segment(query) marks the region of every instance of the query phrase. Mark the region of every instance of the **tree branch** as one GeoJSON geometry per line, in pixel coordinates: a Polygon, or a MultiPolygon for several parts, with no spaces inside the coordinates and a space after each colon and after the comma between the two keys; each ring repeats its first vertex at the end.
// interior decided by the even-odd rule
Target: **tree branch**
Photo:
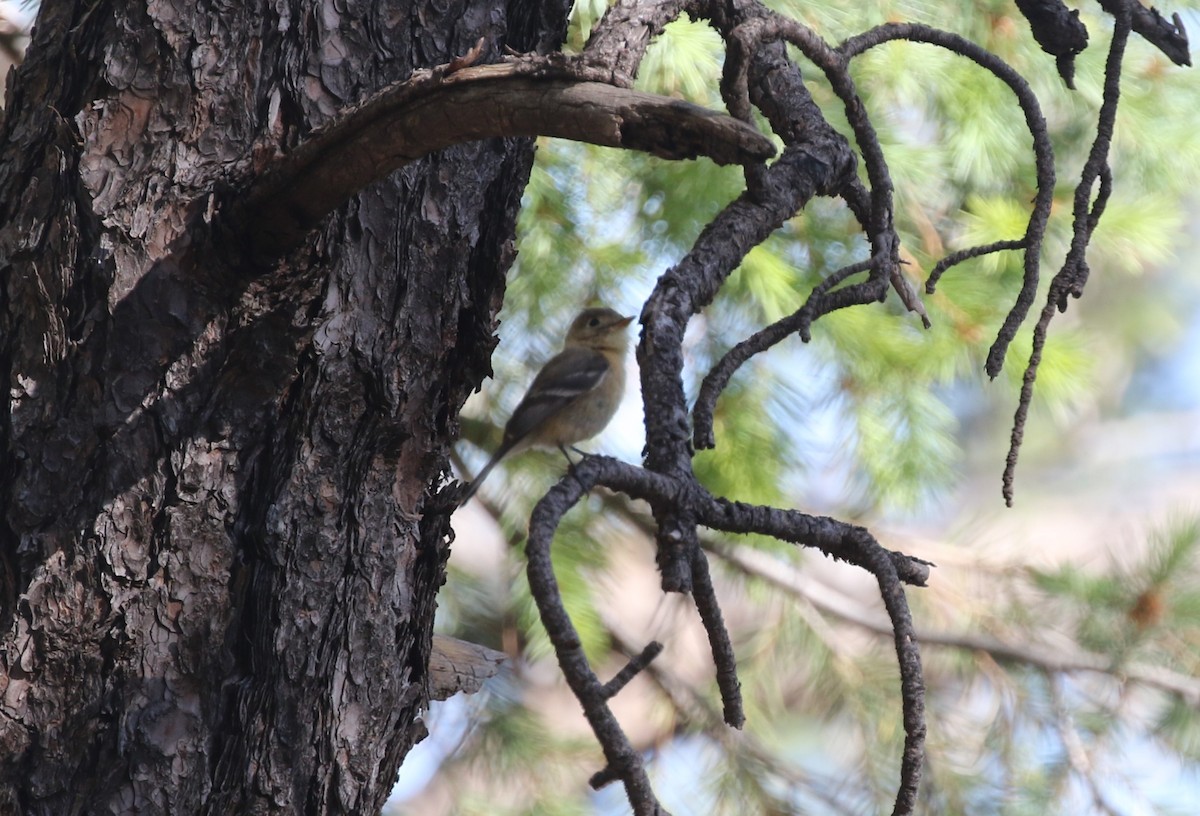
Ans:
{"type": "Polygon", "coordinates": [[[1033,141],[1037,182],[1037,195],[1022,242],[1025,248],[1024,277],[1021,289],[988,354],[985,370],[992,379],[1001,371],[1007,349],[1034,302],[1039,278],[1040,252],[1053,201],[1055,179],[1054,156],[1047,126],[1036,96],[1025,79],[1002,59],[960,36],[919,24],[885,24],[848,39],[839,48],[848,58],[885,42],[900,39],[932,44],[962,55],[994,74],[1012,90],[1023,113],[1033,141]]]}
{"type": "MultiPolygon", "coordinates": [[[[561,600],[550,559],[550,545],[562,516],[590,490],[601,485],[656,506],[671,502],[694,529],[697,523],[727,532],[759,533],[817,548],[827,555],[858,565],[876,576],[892,625],[900,667],[906,741],[895,813],[912,813],[920,771],[925,731],[920,656],[901,582],[924,584],[928,578],[929,563],[882,548],[865,529],[829,518],[808,516],[802,513],[730,502],[711,496],[691,478],[684,481],[602,456],[585,456],[538,503],[531,517],[527,549],[529,584],[560,665],[607,757],[607,766],[592,779],[598,785],[620,778],[638,813],[659,807],[647,782],[644,765],[608,707],[614,686],[601,684],[584,655],[580,639],[561,600]]],[[[741,702],[734,657],[701,555],[690,557],[698,607],[709,637],[728,724],[741,725],[741,702]]],[[[622,686],[650,660],[640,659],[631,663],[620,675],[622,686]]]]}
{"type": "MultiPolygon", "coordinates": [[[[530,520],[529,537],[526,545],[527,571],[530,589],[568,685],[580,703],[591,728],[604,753],[608,765],[593,777],[592,785],[597,788],[619,778],[637,816],[652,816],[665,813],[654,795],[641,756],[633,747],[608,705],[616,686],[602,684],[590,666],[578,634],[563,603],[554,574],[550,553],[554,533],[562,517],[595,483],[594,468],[583,467],[595,458],[589,457],[581,466],[571,469],[536,505],[530,520]]],[[[643,652],[644,660],[632,662],[621,676],[620,685],[624,685],[651,659],[653,648],[643,652]]],[[[619,466],[623,466],[614,460],[604,460],[619,466]]]]}
{"type": "Polygon", "coordinates": [[[1138,0],[1099,0],[1101,6],[1116,18],[1128,13],[1131,17],[1132,30],[1156,47],[1176,65],[1183,66],[1191,66],[1187,34],[1180,16],[1177,12],[1172,15],[1172,19],[1169,23],[1156,9],[1142,5],[1138,0]]]}
{"type": "Polygon", "coordinates": [[[1107,166],[1120,94],[1120,73],[1131,27],[1129,9],[1122,5],[1116,19],[1105,70],[1104,95],[1097,121],[1096,135],[1075,191],[1073,214],[1072,243],[1062,266],[1050,283],[1046,303],[1034,328],[1031,355],[1024,374],[1002,478],[1002,492],[1008,507],[1013,505],[1015,471],[1033,391],[1050,324],[1056,310],[1065,312],[1069,296],[1080,298],[1089,274],[1086,255],[1095,228],[1111,193],[1111,174],[1107,166]],[[1092,203],[1092,190],[1099,182],[1096,200],[1092,203]]]}
{"type": "Polygon", "coordinates": [[[653,38],[661,34],[665,26],[687,11],[693,4],[692,0],[617,0],[608,9],[593,31],[585,47],[582,59],[587,64],[605,73],[605,82],[621,87],[631,87],[642,59],[653,38]]]}
{"type": "Polygon", "coordinates": [[[702,382],[693,410],[693,443],[698,450],[714,448],[713,421],[716,400],[727,386],[734,373],[750,358],[771,348],[793,334],[799,333],[805,342],[809,339],[807,330],[815,318],[815,313],[824,293],[849,277],[869,269],[874,261],[870,259],[840,268],[815,287],[802,307],[794,313],[779,320],[737,344],[709,371],[702,382]]]}
{"type": "Polygon", "coordinates": [[[698,551],[691,556],[693,592],[693,597],[713,653],[717,683],[721,694],[724,722],[731,727],[740,729],[744,725],[745,717],[733,647],[712,583],[706,556],[698,551]]]}
{"type": "MultiPolygon", "coordinates": [[[[600,684],[586,659],[557,590],[548,553],[560,517],[591,488],[601,485],[650,502],[664,591],[692,591],[710,641],[728,724],[741,725],[741,701],[734,657],[700,546],[699,526],[740,533],[759,533],[817,549],[873,574],[887,613],[900,670],[905,742],[894,814],[910,814],[915,808],[924,750],[924,685],[916,630],[902,584],[925,585],[931,564],[883,548],[867,530],[845,522],[772,507],[758,507],[713,497],[694,478],[691,444],[713,446],[711,418],[715,401],[740,363],[796,331],[806,340],[811,322],[834,309],[885,299],[890,281],[907,307],[929,322],[916,291],[902,274],[894,215],[893,185],[878,137],[848,69],[853,58],[875,46],[898,39],[934,44],[969,58],[1005,82],[1014,93],[1032,137],[1038,188],[1024,237],[954,252],[936,266],[926,287],[931,292],[942,272],[964,259],[1007,249],[1025,250],[1023,285],[988,354],[987,373],[996,377],[1016,331],[1027,316],[1037,292],[1040,255],[1055,184],[1054,158],[1044,117],[1028,83],[1002,59],[959,36],[921,25],[888,24],[831,47],[810,29],[751,0],[675,1],[656,6],[643,0],[620,0],[600,25],[583,58],[572,67],[546,59],[520,78],[551,89],[554,71],[570,72],[573,83],[599,77],[614,83],[629,83],[650,39],[685,9],[710,20],[729,46],[720,91],[743,131],[732,129],[741,141],[731,159],[746,166],[747,190],[707,225],[685,257],[660,277],[640,316],[643,329],[638,349],[647,436],[643,469],[603,457],[588,456],[541,499],[530,522],[529,581],[563,670],[605,752],[608,765],[593,778],[595,785],[621,778],[637,813],[658,811],[642,764],[607,706],[608,699],[654,657],[651,646],[608,685],[600,684]],[[727,278],[750,251],[818,194],[842,195],[861,224],[871,245],[871,259],[841,269],[815,288],[800,311],[738,345],[709,373],[691,418],[684,399],[682,340],[689,319],[711,302],[727,278]],[[831,128],[805,88],[799,71],[788,59],[782,43],[794,44],[820,69],[843,104],[869,183],[859,181],[849,143],[831,128]],[[782,156],[768,168],[760,163],[767,155],[752,152],[751,104],[757,106],[786,145],[782,156]],[[835,288],[852,274],[869,271],[866,281],[835,288]]],[[[1097,178],[1101,186],[1095,204],[1076,211],[1076,243],[1051,287],[1052,303],[1079,292],[1087,275],[1083,252],[1112,188],[1104,158],[1116,96],[1107,82],[1100,134],[1085,172],[1086,195],[1097,178]]],[[[634,143],[625,112],[587,121],[586,130],[619,134],[616,144],[674,157],[699,152],[691,143],[649,128],[654,138],[634,143]]],[[[1037,16],[1065,9],[1033,1],[1022,4],[1042,40],[1053,32],[1061,70],[1069,77],[1069,58],[1081,49],[1077,20],[1037,16]]],[[[1036,340],[1019,411],[1026,409],[1041,343],[1036,340]]],[[[537,107],[526,130],[509,128],[508,135],[546,131],[537,107]]],[[[1118,23],[1110,72],[1127,27],[1127,9],[1118,23]]],[[[1018,413],[1010,470],[1024,420],[1018,413]]],[[[518,97],[531,91],[523,84],[514,91],[518,97]]],[[[511,100],[503,108],[524,110],[511,100]]]]}
{"type": "Polygon", "coordinates": [[[971,247],[951,253],[936,263],[926,282],[926,292],[931,295],[935,290],[937,284],[944,273],[954,266],[974,258],[997,252],[1025,248],[1025,241],[1020,239],[998,241],[988,244],[971,247]]]}
{"type": "Polygon", "coordinates": [[[384,89],[322,129],[285,156],[277,159],[232,203],[232,216],[228,221],[236,236],[248,240],[254,261],[267,262],[287,252],[336,207],[370,183],[429,153],[459,143],[496,137],[546,135],[650,153],[670,160],[706,156],[721,165],[761,161],[775,154],[773,143],[754,128],[729,116],[679,100],[588,81],[602,72],[559,57],[527,57],[509,62],[450,70],[451,66],[417,72],[411,79],[384,89]]]}
{"type": "Polygon", "coordinates": [[[1056,57],[1059,73],[1067,87],[1073,89],[1074,57],[1084,50],[1088,43],[1088,31],[1079,18],[1079,10],[1068,9],[1063,0],[1016,0],[1016,5],[1029,22],[1033,36],[1044,51],[1056,57]]]}

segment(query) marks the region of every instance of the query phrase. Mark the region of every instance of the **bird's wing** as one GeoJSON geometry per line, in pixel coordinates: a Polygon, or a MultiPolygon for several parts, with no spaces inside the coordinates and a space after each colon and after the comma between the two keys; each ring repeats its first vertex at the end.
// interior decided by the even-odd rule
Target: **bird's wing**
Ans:
{"type": "Polygon", "coordinates": [[[579,396],[597,388],[607,375],[611,367],[602,353],[591,349],[573,346],[567,348],[549,360],[537,375],[506,426],[505,439],[516,443],[579,396]]]}

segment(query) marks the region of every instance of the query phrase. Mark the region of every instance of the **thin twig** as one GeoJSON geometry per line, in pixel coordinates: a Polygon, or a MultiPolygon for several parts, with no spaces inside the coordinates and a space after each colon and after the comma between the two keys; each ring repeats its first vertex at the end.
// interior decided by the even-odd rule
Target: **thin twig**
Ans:
{"type": "Polygon", "coordinates": [[[828,290],[853,275],[869,269],[873,261],[869,259],[843,267],[832,274],[815,287],[802,307],[794,313],[783,318],[742,341],[723,356],[703,379],[693,410],[693,443],[697,449],[708,449],[714,447],[713,420],[716,400],[725,389],[734,373],[750,358],[771,348],[798,331],[804,341],[808,341],[807,330],[813,321],[816,310],[814,306],[828,290]]]}
{"type": "Polygon", "coordinates": [[[1012,506],[1015,471],[1037,374],[1054,310],[1066,311],[1069,295],[1079,298],[1088,277],[1086,254],[1094,229],[1111,193],[1112,185],[1108,159],[1120,95],[1120,76],[1124,53],[1130,31],[1130,12],[1126,5],[1116,19],[1105,70],[1104,95],[1097,121],[1096,135],[1074,196],[1073,235],[1071,246],[1060,270],[1051,281],[1045,306],[1034,329],[1031,356],[1024,373],[1002,480],[1002,491],[1007,506],[1012,506]],[[1092,203],[1091,193],[1098,180],[1099,186],[1096,202],[1092,203]]]}
{"type": "Polygon", "coordinates": [[[931,271],[926,283],[926,290],[927,294],[933,294],[942,275],[949,269],[958,264],[971,259],[996,252],[1025,248],[1025,243],[1024,239],[998,241],[993,243],[971,247],[951,253],[940,260],[931,271]]]}

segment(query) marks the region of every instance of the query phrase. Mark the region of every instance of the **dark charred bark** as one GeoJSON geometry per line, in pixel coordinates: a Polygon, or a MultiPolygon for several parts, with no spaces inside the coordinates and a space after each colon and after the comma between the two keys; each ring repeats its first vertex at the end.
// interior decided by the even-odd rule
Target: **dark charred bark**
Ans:
{"type": "Polygon", "coordinates": [[[269,269],[249,268],[242,249],[200,234],[212,207],[337,110],[418,69],[446,62],[485,38],[484,62],[505,50],[552,50],[565,32],[565,3],[254,2],[237,8],[169,0],[147,4],[45,3],[24,65],[12,80],[0,164],[0,373],[7,399],[0,435],[0,813],[377,813],[405,754],[422,733],[433,609],[447,551],[448,513],[435,498],[460,405],[486,372],[492,320],[502,294],[517,206],[533,158],[530,139],[490,140],[452,148],[418,161],[355,197],[289,258],[269,269]]]}

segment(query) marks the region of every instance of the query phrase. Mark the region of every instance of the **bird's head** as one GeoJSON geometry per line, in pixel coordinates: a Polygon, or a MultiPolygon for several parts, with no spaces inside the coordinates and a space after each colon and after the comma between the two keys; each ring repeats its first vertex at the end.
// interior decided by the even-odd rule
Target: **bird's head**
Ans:
{"type": "Polygon", "coordinates": [[[627,344],[626,328],[633,321],[633,316],[626,317],[607,307],[595,307],[583,310],[573,321],[566,337],[566,346],[581,346],[598,350],[623,350],[627,344]]]}

